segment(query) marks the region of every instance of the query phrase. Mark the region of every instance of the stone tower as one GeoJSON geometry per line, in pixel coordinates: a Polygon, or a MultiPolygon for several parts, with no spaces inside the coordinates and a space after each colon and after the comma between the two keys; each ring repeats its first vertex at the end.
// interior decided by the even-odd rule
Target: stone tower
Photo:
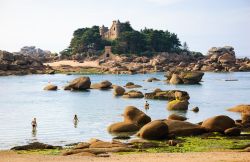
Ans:
{"type": "Polygon", "coordinates": [[[109,28],[111,29],[109,29],[103,25],[103,26],[100,27],[100,35],[101,35],[103,39],[113,40],[119,37],[120,33],[120,28],[121,24],[119,20],[115,21],[117,20],[114,20],[111,27],[109,28]]]}

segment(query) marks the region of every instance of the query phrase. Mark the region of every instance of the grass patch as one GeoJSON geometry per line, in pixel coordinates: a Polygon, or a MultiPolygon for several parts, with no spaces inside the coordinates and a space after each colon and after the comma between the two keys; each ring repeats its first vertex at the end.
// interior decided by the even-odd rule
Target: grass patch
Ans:
{"type": "Polygon", "coordinates": [[[246,145],[250,144],[250,139],[236,139],[227,137],[217,136],[215,137],[210,137],[206,138],[198,137],[180,137],[176,139],[185,141],[179,145],[175,146],[168,146],[166,143],[164,147],[152,148],[146,149],[146,152],[150,152],[154,153],[159,152],[171,152],[176,153],[195,152],[202,152],[219,151],[238,150],[243,149],[246,145]]]}
{"type": "Polygon", "coordinates": [[[244,135],[236,137],[226,137],[216,133],[215,132],[212,136],[206,137],[201,136],[191,137],[179,137],[174,140],[181,141],[183,141],[180,143],[176,145],[178,146],[169,146],[167,142],[168,141],[150,141],[156,143],[160,146],[156,147],[154,147],[143,149],[137,149],[136,151],[132,152],[121,152],[117,154],[123,155],[127,154],[140,153],[146,152],[153,153],[177,153],[198,152],[202,152],[223,151],[239,151],[245,148],[246,146],[250,146],[250,138],[249,134],[244,135]]]}

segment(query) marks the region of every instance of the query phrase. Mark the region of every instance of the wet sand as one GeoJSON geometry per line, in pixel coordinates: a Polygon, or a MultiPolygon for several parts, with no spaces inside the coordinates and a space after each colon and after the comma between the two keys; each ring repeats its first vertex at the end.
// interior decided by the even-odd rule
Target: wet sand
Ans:
{"type": "Polygon", "coordinates": [[[74,155],[68,156],[50,155],[20,154],[10,151],[2,151],[0,154],[0,162],[132,162],[130,161],[137,162],[175,162],[173,161],[180,162],[223,162],[250,162],[250,157],[248,152],[206,152],[186,153],[151,153],[133,154],[121,155],[113,154],[109,157],[94,157],[78,156],[74,155]]]}

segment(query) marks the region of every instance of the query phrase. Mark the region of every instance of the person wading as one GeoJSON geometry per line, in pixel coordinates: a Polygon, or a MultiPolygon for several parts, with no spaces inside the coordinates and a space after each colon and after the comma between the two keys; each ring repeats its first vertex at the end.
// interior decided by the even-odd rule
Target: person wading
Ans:
{"type": "Polygon", "coordinates": [[[79,121],[77,115],[75,113],[73,121],[74,123],[74,127],[77,128],[77,125],[79,121]]]}
{"type": "Polygon", "coordinates": [[[32,130],[35,131],[37,127],[37,123],[36,118],[34,118],[31,123],[32,127],[32,130]]]}
{"type": "Polygon", "coordinates": [[[145,110],[147,111],[149,108],[149,104],[146,100],[146,102],[144,106],[145,110]]]}

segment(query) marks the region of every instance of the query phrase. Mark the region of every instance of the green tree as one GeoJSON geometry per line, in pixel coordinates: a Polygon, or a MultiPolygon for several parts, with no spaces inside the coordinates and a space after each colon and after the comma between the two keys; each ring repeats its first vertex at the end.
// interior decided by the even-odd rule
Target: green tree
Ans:
{"type": "Polygon", "coordinates": [[[134,30],[131,26],[130,22],[126,21],[128,22],[122,23],[121,22],[120,28],[120,32],[124,32],[133,31],[134,30]]]}
{"type": "Polygon", "coordinates": [[[89,49],[98,50],[102,50],[106,44],[107,45],[109,42],[107,41],[102,39],[99,33],[99,28],[98,26],[94,26],[91,28],[85,28],[79,29],[74,32],[72,40],[71,40],[69,48],[71,48],[73,54],[85,52],[88,52],[89,49]]]}

